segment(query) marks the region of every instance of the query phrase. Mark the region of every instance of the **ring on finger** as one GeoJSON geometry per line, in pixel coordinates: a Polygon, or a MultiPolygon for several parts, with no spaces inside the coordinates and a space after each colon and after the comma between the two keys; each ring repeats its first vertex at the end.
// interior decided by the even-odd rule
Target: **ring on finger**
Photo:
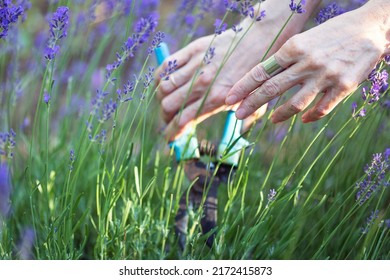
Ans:
{"type": "Polygon", "coordinates": [[[281,66],[280,66],[276,60],[274,55],[273,55],[265,61],[261,63],[266,73],[271,77],[272,77],[283,71],[285,69],[281,66]]]}

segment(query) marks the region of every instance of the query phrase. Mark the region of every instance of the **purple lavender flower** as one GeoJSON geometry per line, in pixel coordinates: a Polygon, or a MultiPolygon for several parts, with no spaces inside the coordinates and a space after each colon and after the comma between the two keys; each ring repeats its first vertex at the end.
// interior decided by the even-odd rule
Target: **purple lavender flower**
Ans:
{"type": "Polygon", "coordinates": [[[23,23],[26,19],[26,11],[30,9],[32,5],[30,1],[28,0],[17,0],[17,4],[16,5],[20,7],[22,7],[23,11],[22,17],[22,21],[23,23]]]}
{"type": "Polygon", "coordinates": [[[5,162],[3,163],[0,162],[0,216],[6,216],[8,213],[10,206],[10,205],[9,201],[12,187],[11,184],[9,174],[9,170],[7,165],[5,162]]]}
{"type": "Polygon", "coordinates": [[[23,8],[20,4],[14,5],[11,0],[0,0],[0,39],[5,39],[5,38],[8,34],[8,32],[13,25],[18,21],[19,17],[23,16],[24,12],[23,8]]]}
{"type": "Polygon", "coordinates": [[[105,143],[107,138],[107,131],[103,129],[100,134],[99,137],[100,141],[99,139],[99,142],[101,145],[105,143]]]}
{"type": "Polygon", "coordinates": [[[222,20],[217,18],[215,21],[214,25],[215,27],[215,34],[219,35],[226,31],[227,28],[227,24],[223,22],[222,21],[222,20]]]}
{"type": "Polygon", "coordinates": [[[227,11],[233,12],[238,10],[238,1],[235,1],[223,0],[224,5],[227,11]]]}
{"type": "Polygon", "coordinates": [[[135,27],[134,32],[124,43],[122,47],[122,53],[116,53],[117,59],[113,64],[107,65],[106,69],[107,71],[106,78],[110,80],[111,75],[114,70],[119,68],[123,61],[128,59],[129,57],[133,57],[135,52],[143,43],[147,41],[151,33],[153,33],[158,23],[156,17],[152,16],[146,18],[142,18],[136,23],[135,27]]]}
{"type": "Polygon", "coordinates": [[[124,103],[129,101],[133,99],[130,95],[129,97],[129,93],[133,92],[135,86],[135,82],[133,81],[128,81],[127,83],[123,85],[123,91],[120,89],[117,90],[118,97],[118,101],[121,103],[124,103]]]}
{"type": "Polygon", "coordinates": [[[175,13],[171,16],[169,20],[169,24],[173,31],[172,31],[177,37],[177,34],[190,36],[197,35],[201,35],[205,32],[202,27],[197,25],[196,23],[204,19],[206,14],[214,10],[214,1],[210,0],[182,0],[175,13]]]}
{"type": "Polygon", "coordinates": [[[154,73],[155,69],[153,67],[149,67],[148,69],[148,73],[145,74],[144,83],[144,87],[147,88],[148,88],[150,84],[151,84],[154,79],[154,73]]]}
{"type": "Polygon", "coordinates": [[[295,0],[291,0],[291,4],[290,2],[289,6],[292,12],[298,13],[299,14],[307,12],[303,8],[303,7],[306,3],[306,1],[304,0],[299,1],[301,2],[295,3],[295,0]]]}
{"type": "Polygon", "coordinates": [[[319,14],[316,16],[315,21],[317,24],[321,24],[332,18],[344,13],[345,11],[344,9],[339,6],[336,2],[334,2],[332,3],[320,10],[319,14]]]}
{"type": "Polygon", "coordinates": [[[264,11],[263,9],[257,17],[256,16],[256,21],[261,21],[264,17],[265,19],[266,13],[265,9],[264,11]]]}
{"type": "Polygon", "coordinates": [[[370,231],[369,230],[374,223],[375,221],[379,216],[379,211],[377,210],[371,212],[369,217],[367,217],[365,225],[361,228],[361,229],[362,234],[366,234],[370,231]]]}
{"type": "Polygon", "coordinates": [[[43,98],[44,102],[48,105],[51,99],[51,97],[49,93],[45,92],[44,91],[44,95],[43,98]]]}
{"type": "Polygon", "coordinates": [[[390,219],[386,219],[384,222],[384,226],[388,229],[390,229],[390,219]]]}
{"type": "Polygon", "coordinates": [[[270,189],[268,196],[267,195],[268,203],[269,203],[273,202],[276,198],[277,193],[275,189],[270,189]]]}
{"type": "Polygon", "coordinates": [[[117,103],[111,99],[110,100],[110,101],[103,106],[101,116],[100,114],[99,122],[103,123],[104,122],[110,119],[111,117],[115,112],[117,108],[117,103]]]}
{"type": "Polygon", "coordinates": [[[155,34],[150,47],[148,49],[148,55],[151,55],[154,51],[154,49],[158,47],[161,43],[165,37],[165,34],[163,32],[159,31],[155,34]]]}
{"type": "Polygon", "coordinates": [[[359,117],[365,117],[366,115],[366,109],[362,108],[361,110],[357,111],[357,108],[358,106],[356,102],[353,102],[352,105],[352,117],[356,118],[359,117]]]}
{"type": "Polygon", "coordinates": [[[49,22],[50,30],[50,34],[49,38],[44,54],[45,58],[50,61],[54,59],[60,48],[57,44],[61,39],[67,37],[67,30],[69,22],[69,11],[68,7],[61,6],[54,12],[50,21],[49,22]]]}
{"type": "Polygon", "coordinates": [[[388,65],[390,65],[390,55],[386,55],[384,58],[385,63],[388,65]]]}
{"type": "Polygon", "coordinates": [[[5,156],[9,158],[12,158],[13,156],[13,149],[14,149],[16,145],[16,141],[15,140],[16,134],[13,129],[9,129],[11,130],[8,132],[0,132],[0,156],[5,156]]]}
{"type": "Polygon", "coordinates": [[[386,176],[390,169],[390,150],[386,149],[384,153],[380,153],[374,154],[371,164],[366,166],[364,170],[365,172],[365,178],[360,182],[356,183],[357,192],[356,197],[356,201],[361,205],[370,198],[373,194],[377,192],[380,187],[389,187],[390,183],[386,176]]]}
{"type": "Polygon", "coordinates": [[[369,90],[366,89],[368,88],[363,88],[362,91],[362,96],[363,100],[367,100],[368,98],[368,104],[372,104],[378,101],[383,93],[387,91],[388,87],[388,73],[385,69],[381,71],[374,69],[370,74],[368,78],[371,84],[371,86],[369,90]]]}
{"type": "Polygon", "coordinates": [[[99,90],[97,90],[97,93],[95,97],[92,101],[91,103],[92,105],[91,115],[96,115],[99,111],[103,103],[104,99],[109,93],[107,92],[103,92],[99,90]]]}
{"type": "Polygon", "coordinates": [[[177,60],[172,60],[174,61],[168,61],[168,67],[165,68],[163,72],[163,73],[160,74],[160,77],[161,79],[166,81],[169,80],[169,76],[173,73],[175,72],[178,67],[177,62],[177,60]]]}
{"type": "Polygon", "coordinates": [[[244,29],[239,25],[234,25],[233,24],[232,29],[235,33],[238,33],[242,31],[244,29]]]}
{"type": "MultiPolygon", "coordinates": [[[[108,130],[102,129],[100,133],[98,133],[92,140],[92,135],[89,136],[89,139],[93,142],[97,142],[101,145],[104,146],[102,145],[106,142],[107,136],[107,131],[108,130]]],[[[99,152],[102,154],[104,153],[104,150],[101,148],[99,152]]]]}
{"type": "Polygon", "coordinates": [[[72,171],[73,171],[73,168],[74,162],[76,158],[75,154],[74,149],[71,149],[69,153],[69,159],[70,161],[69,166],[69,170],[72,171]]]}
{"type": "Polygon", "coordinates": [[[243,0],[245,1],[240,1],[239,6],[239,10],[242,15],[242,16],[247,17],[248,15],[252,18],[254,18],[254,12],[253,1],[249,0],[243,0]]]}
{"type": "Polygon", "coordinates": [[[210,47],[207,51],[203,60],[204,64],[210,64],[212,59],[215,55],[215,47],[210,47]]]}

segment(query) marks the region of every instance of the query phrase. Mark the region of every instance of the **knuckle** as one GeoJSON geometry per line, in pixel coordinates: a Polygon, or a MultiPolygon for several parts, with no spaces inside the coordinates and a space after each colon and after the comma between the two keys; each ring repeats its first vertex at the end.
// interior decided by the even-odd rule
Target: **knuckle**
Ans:
{"type": "Polygon", "coordinates": [[[260,64],[257,64],[250,72],[250,76],[255,82],[260,83],[261,83],[268,78],[268,75],[260,64]]]}
{"type": "Polygon", "coordinates": [[[353,82],[349,79],[345,77],[340,77],[338,80],[338,86],[341,91],[346,91],[352,88],[353,86],[353,82]]]}
{"type": "Polygon", "coordinates": [[[305,56],[306,63],[308,64],[310,68],[315,69],[320,69],[325,67],[326,66],[318,57],[315,53],[311,52],[312,53],[307,53],[305,56]]]}
{"type": "Polygon", "coordinates": [[[171,89],[170,84],[169,86],[169,81],[162,81],[160,84],[159,90],[160,94],[164,96],[170,93],[171,89]]]}
{"type": "Polygon", "coordinates": [[[276,82],[272,80],[268,80],[262,85],[262,89],[261,94],[262,94],[270,98],[273,98],[279,95],[280,93],[280,88],[279,83],[276,82]]]}
{"type": "Polygon", "coordinates": [[[209,75],[205,73],[203,73],[203,74],[199,76],[198,81],[198,83],[202,86],[208,86],[211,82],[213,78],[212,75],[209,75]]]}
{"type": "Polygon", "coordinates": [[[259,107],[255,101],[256,100],[251,99],[247,99],[244,104],[245,104],[244,108],[248,109],[246,110],[250,112],[255,112],[259,107]]]}
{"type": "Polygon", "coordinates": [[[190,44],[189,47],[193,49],[194,53],[197,53],[205,51],[207,41],[206,43],[206,41],[204,37],[197,39],[190,44]]]}
{"type": "Polygon", "coordinates": [[[340,71],[337,67],[330,65],[327,67],[326,74],[326,78],[328,79],[335,80],[333,79],[338,79],[338,78],[340,75],[340,71]]]}
{"type": "Polygon", "coordinates": [[[170,102],[166,99],[168,98],[166,98],[162,100],[161,104],[161,108],[164,115],[169,115],[175,112],[176,111],[174,107],[170,105],[170,102]]]}
{"type": "Polygon", "coordinates": [[[232,90],[232,94],[233,93],[236,95],[241,96],[245,96],[249,94],[247,89],[246,88],[245,83],[241,82],[240,82],[235,85],[234,86],[232,90]]]}
{"type": "Polygon", "coordinates": [[[302,44],[299,36],[297,35],[295,35],[286,42],[286,46],[290,52],[297,56],[301,56],[305,54],[306,53],[306,49],[304,45],[302,44]]]}

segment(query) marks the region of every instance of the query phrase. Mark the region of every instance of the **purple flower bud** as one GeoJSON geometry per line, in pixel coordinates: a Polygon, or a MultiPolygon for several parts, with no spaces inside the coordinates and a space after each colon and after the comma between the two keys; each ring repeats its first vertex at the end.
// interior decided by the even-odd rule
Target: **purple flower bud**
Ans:
{"type": "Polygon", "coordinates": [[[47,45],[44,52],[44,57],[49,61],[55,58],[56,54],[58,53],[60,48],[57,44],[61,39],[67,36],[67,30],[69,22],[69,7],[58,7],[58,9],[54,12],[50,21],[49,22],[50,30],[50,34],[47,45]]]}
{"type": "Polygon", "coordinates": [[[390,184],[386,178],[386,174],[390,171],[390,148],[387,148],[383,154],[381,153],[374,154],[372,158],[371,164],[366,166],[364,170],[365,172],[365,178],[361,181],[356,184],[357,192],[356,197],[356,201],[361,205],[371,197],[375,193],[382,187],[388,187],[390,184]]]}
{"type": "Polygon", "coordinates": [[[332,18],[344,13],[345,11],[344,9],[339,6],[335,1],[324,8],[320,10],[319,14],[316,16],[315,21],[317,24],[321,24],[332,18]]]}
{"type": "Polygon", "coordinates": [[[299,13],[297,14],[305,13],[306,11],[303,7],[306,3],[306,1],[305,0],[301,0],[299,4],[295,3],[295,0],[291,0],[291,4],[290,2],[289,6],[292,12],[299,13]]]}
{"type": "Polygon", "coordinates": [[[227,25],[227,24],[222,22],[222,20],[218,19],[216,19],[214,24],[215,28],[215,34],[219,35],[226,31],[227,25]]]}
{"type": "Polygon", "coordinates": [[[208,49],[203,61],[206,65],[211,63],[212,58],[215,56],[215,47],[211,47],[208,49]]]}
{"type": "Polygon", "coordinates": [[[269,203],[275,200],[276,198],[277,193],[275,189],[271,189],[267,197],[268,201],[268,203],[269,203]]]}
{"type": "Polygon", "coordinates": [[[43,98],[44,102],[48,105],[51,99],[50,93],[49,95],[47,92],[45,92],[43,98]]]}

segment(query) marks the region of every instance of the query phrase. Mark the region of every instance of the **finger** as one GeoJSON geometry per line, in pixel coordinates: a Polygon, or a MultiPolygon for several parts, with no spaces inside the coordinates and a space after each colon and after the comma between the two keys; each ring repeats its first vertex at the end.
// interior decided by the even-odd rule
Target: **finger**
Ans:
{"type": "Polygon", "coordinates": [[[294,115],[299,113],[306,109],[313,101],[321,90],[320,91],[317,87],[310,84],[307,84],[293,96],[285,103],[275,110],[271,117],[271,121],[274,123],[282,122],[288,119],[294,115]]]}
{"type": "Polygon", "coordinates": [[[161,81],[161,76],[169,66],[170,65],[168,65],[170,61],[175,61],[176,59],[177,69],[179,69],[185,65],[190,61],[193,52],[191,47],[187,47],[180,50],[166,58],[162,64],[156,69],[155,74],[155,80],[158,85],[161,81]]]}
{"type": "Polygon", "coordinates": [[[268,104],[264,104],[266,105],[261,106],[258,110],[243,121],[243,126],[241,130],[241,133],[244,133],[250,129],[252,125],[258,121],[261,117],[263,117],[267,110],[268,104]]]}
{"type": "Polygon", "coordinates": [[[227,105],[231,105],[235,104],[240,101],[246,97],[254,90],[262,84],[268,79],[270,78],[269,74],[265,71],[264,67],[260,64],[258,64],[240,80],[237,82],[229,92],[227,97],[225,101],[227,105]]]}
{"type": "Polygon", "coordinates": [[[198,110],[202,104],[202,98],[186,107],[182,112],[174,116],[172,120],[167,126],[164,132],[165,137],[170,141],[179,138],[187,128],[191,127],[199,123],[213,115],[224,110],[228,109],[228,107],[224,105],[222,106],[217,106],[215,102],[205,102],[203,108],[198,113],[198,110]]]}
{"type": "MultiPolygon", "coordinates": [[[[248,96],[252,92],[270,78],[270,76],[264,68],[264,67],[261,63],[257,65],[240,80],[233,87],[229,92],[225,101],[227,105],[232,105],[242,100],[248,96]]],[[[295,63],[295,59],[291,56],[286,47],[282,47],[278,52],[274,54],[274,58],[279,66],[285,69],[291,65],[295,63]]]]}
{"type": "Polygon", "coordinates": [[[192,103],[198,98],[196,92],[189,92],[190,86],[191,85],[185,85],[185,86],[181,88],[164,98],[161,102],[161,115],[163,120],[167,123],[171,121],[173,117],[177,114],[183,105],[187,105],[192,103]]]}
{"type": "Polygon", "coordinates": [[[243,100],[236,113],[237,119],[244,119],[253,113],[260,107],[282,94],[292,87],[301,83],[306,75],[301,71],[301,67],[303,67],[298,64],[296,64],[277,75],[271,78],[265,82],[253,93],[243,100]]]}
{"type": "Polygon", "coordinates": [[[302,117],[302,122],[307,123],[316,121],[322,118],[327,115],[346,97],[350,94],[350,91],[341,91],[336,88],[329,90],[317,103],[314,107],[307,111],[302,117]]]}
{"type": "Polygon", "coordinates": [[[199,66],[199,64],[195,63],[188,63],[178,70],[177,70],[169,76],[168,80],[161,80],[160,85],[157,90],[157,98],[160,100],[164,98],[166,96],[170,94],[176,89],[180,88],[191,80],[196,70],[199,66]]]}
{"type": "Polygon", "coordinates": [[[161,103],[162,115],[163,119],[167,122],[171,121],[175,114],[177,114],[180,109],[183,105],[188,105],[199,99],[204,95],[208,88],[213,78],[211,75],[204,73],[198,77],[198,78],[195,82],[189,81],[183,86],[164,98],[161,103]]]}

